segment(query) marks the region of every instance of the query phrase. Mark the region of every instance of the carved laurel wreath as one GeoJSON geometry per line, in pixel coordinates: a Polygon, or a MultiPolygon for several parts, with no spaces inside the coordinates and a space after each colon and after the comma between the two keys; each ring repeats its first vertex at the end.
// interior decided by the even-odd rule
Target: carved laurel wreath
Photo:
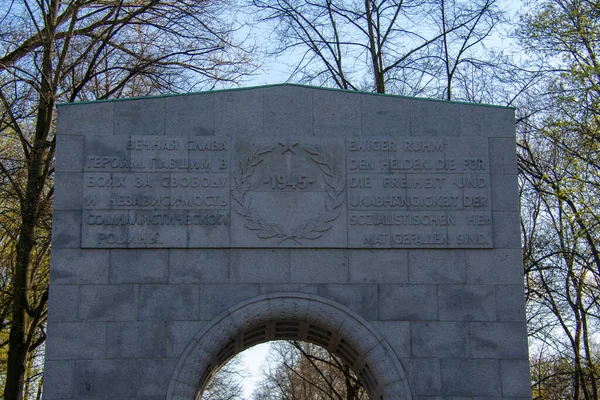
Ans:
{"type": "Polygon", "coordinates": [[[290,231],[284,230],[279,224],[268,221],[260,215],[258,211],[252,207],[252,198],[249,192],[250,186],[248,180],[253,174],[256,167],[263,161],[263,157],[274,150],[274,146],[261,146],[253,144],[249,154],[240,160],[239,169],[233,172],[234,184],[232,195],[235,201],[234,210],[246,220],[245,227],[251,230],[257,231],[257,236],[262,239],[279,238],[279,245],[287,240],[292,240],[298,244],[304,239],[313,240],[319,238],[332,227],[332,222],[341,214],[339,208],[344,202],[345,183],[334,159],[326,154],[320,145],[303,145],[304,150],[310,155],[310,159],[319,166],[326,185],[326,192],[325,209],[317,216],[295,227],[290,231]]]}

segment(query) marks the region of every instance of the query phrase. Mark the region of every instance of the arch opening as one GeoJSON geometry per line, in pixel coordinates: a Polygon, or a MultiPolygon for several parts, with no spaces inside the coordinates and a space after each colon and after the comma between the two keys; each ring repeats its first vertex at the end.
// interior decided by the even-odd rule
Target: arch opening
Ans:
{"type": "Polygon", "coordinates": [[[362,383],[346,362],[323,347],[309,342],[294,340],[277,340],[263,343],[243,351],[224,364],[209,380],[208,384],[199,397],[202,400],[220,400],[224,398],[267,400],[288,398],[325,399],[340,399],[369,400],[367,392],[362,383]]]}
{"type": "Polygon", "coordinates": [[[187,347],[178,364],[170,383],[167,400],[197,400],[214,373],[235,355],[260,343],[278,340],[296,340],[315,344],[340,357],[354,372],[366,390],[370,400],[389,400],[393,399],[412,400],[407,380],[402,367],[390,346],[370,324],[352,311],[341,305],[322,297],[292,293],[284,293],[258,297],[233,307],[198,332],[187,347]]]}
{"type": "Polygon", "coordinates": [[[309,344],[316,345],[318,349],[322,349],[335,356],[353,372],[352,377],[359,381],[361,386],[369,393],[374,392],[378,385],[377,378],[373,376],[368,364],[363,365],[362,370],[357,372],[354,368],[359,360],[359,354],[345,339],[336,337],[331,330],[317,326],[304,321],[281,320],[270,322],[253,327],[241,332],[220,351],[214,361],[206,372],[206,376],[201,380],[199,398],[215,374],[234,357],[257,345],[265,343],[290,342],[299,342],[303,344],[309,344]]]}

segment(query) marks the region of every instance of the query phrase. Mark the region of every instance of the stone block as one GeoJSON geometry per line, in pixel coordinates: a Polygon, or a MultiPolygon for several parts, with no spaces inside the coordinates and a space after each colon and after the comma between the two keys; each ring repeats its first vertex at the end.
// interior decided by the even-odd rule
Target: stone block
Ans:
{"type": "Polygon", "coordinates": [[[348,91],[324,89],[313,92],[313,107],[314,129],[314,135],[320,137],[343,136],[341,137],[356,136],[361,135],[361,95],[348,91]]]}
{"type": "Polygon", "coordinates": [[[45,398],[55,399],[62,398],[72,398],[74,382],[74,361],[46,361],[44,371],[43,392],[45,398]]]}
{"type": "Polygon", "coordinates": [[[143,365],[143,373],[141,374],[140,385],[138,390],[136,399],[145,399],[146,397],[155,396],[160,399],[164,399],[166,396],[169,383],[178,360],[176,359],[140,359],[139,361],[140,365],[143,365]]]}
{"type": "Polygon", "coordinates": [[[215,136],[215,93],[205,93],[207,94],[170,96],[165,98],[166,115],[165,130],[167,135],[198,136],[215,136]]]}
{"type": "Polygon", "coordinates": [[[200,307],[200,285],[196,284],[151,284],[147,285],[140,285],[139,290],[139,320],[194,320],[198,318],[200,307]]]}
{"type": "Polygon", "coordinates": [[[174,249],[169,251],[169,283],[225,283],[229,281],[229,273],[230,252],[226,249],[205,249],[201,250],[193,249],[174,249]]]}
{"type": "Polygon", "coordinates": [[[348,254],[347,250],[332,249],[330,250],[325,249],[311,250],[292,249],[290,252],[290,280],[294,283],[347,283],[349,278],[348,254]]]}
{"type": "Polygon", "coordinates": [[[166,356],[167,338],[166,322],[158,321],[139,321],[129,322],[108,322],[106,329],[106,358],[120,358],[124,359],[131,358],[160,358],[166,356]]]}
{"type": "MultiPolygon", "coordinates": [[[[223,315],[223,318],[219,319],[219,328],[210,330],[205,333],[203,331],[202,339],[202,343],[199,343],[194,347],[203,349],[204,354],[206,354],[210,357],[216,357],[217,354],[222,348],[231,343],[232,338],[226,333],[231,331],[234,326],[236,331],[240,332],[251,325],[253,321],[251,318],[245,318],[243,317],[239,320],[234,320],[231,314],[223,315]]],[[[259,320],[257,324],[262,323],[259,320]]]]}
{"type": "Polygon", "coordinates": [[[128,398],[126,397],[135,398],[140,385],[143,369],[138,360],[128,359],[121,359],[117,360],[83,360],[75,362],[75,394],[74,398],[81,399],[91,398],[92,399],[115,399],[119,397],[128,398]]]}
{"type": "Polygon", "coordinates": [[[294,294],[285,296],[278,294],[269,295],[268,305],[270,317],[274,320],[285,320],[294,319],[298,321],[307,320],[308,318],[307,311],[311,305],[309,299],[317,299],[316,297],[309,294],[295,293],[294,294]]]}
{"type": "Polygon", "coordinates": [[[201,320],[211,320],[229,308],[241,302],[259,296],[259,284],[231,284],[227,285],[217,284],[203,284],[200,290],[200,311],[199,315],[201,320]]]}
{"type": "Polygon", "coordinates": [[[402,321],[371,321],[371,324],[380,332],[399,358],[410,357],[411,355],[411,342],[410,323],[402,321]]]}
{"type": "Polygon", "coordinates": [[[459,105],[446,102],[430,100],[413,100],[411,106],[411,136],[419,137],[438,136],[460,136],[461,132],[460,127],[460,120],[459,105]]]}
{"type": "Polygon", "coordinates": [[[165,135],[165,97],[157,97],[151,98],[127,100],[122,100],[114,102],[115,124],[115,135],[165,135]]]}
{"type": "Polygon", "coordinates": [[[499,360],[482,360],[460,359],[441,359],[442,393],[446,398],[450,396],[479,397],[489,397],[498,396],[501,392],[501,381],[500,364],[499,360]]]}
{"type": "MultiPolygon", "coordinates": [[[[414,358],[405,361],[403,364],[407,366],[407,372],[411,389],[414,395],[421,396],[438,396],[441,392],[441,371],[439,359],[431,358],[414,358]]],[[[426,397],[429,399],[433,400],[433,397],[426,397]]]]}
{"type": "Polygon", "coordinates": [[[495,174],[491,176],[491,187],[492,209],[495,211],[502,211],[519,212],[519,196],[518,179],[517,175],[503,174],[495,174]]]}
{"type": "Polygon", "coordinates": [[[135,398],[131,398],[123,399],[119,398],[114,400],[162,400],[166,397],[162,396],[162,397],[153,396],[136,396],[135,398]]]}
{"type": "MultiPolygon", "coordinates": [[[[494,247],[493,237],[492,214],[490,211],[465,211],[456,216],[456,220],[454,225],[448,227],[449,247],[454,248],[461,248],[466,249],[477,248],[486,249],[494,247]]],[[[489,200],[489,194],[485,197],[489,200]]]]}
{"type": "Polygon", "coordinates": [[[111,250],[110,255],[111,274],[110,279],[110,283],[166,283],[168,278],[167,270],[168,270],[168,250],[111,250]]]}
{"type": "Polygon", "coordinates": [[[53,212],[52,235],[52,245],[53,249],[71,249],[80,247],[81,239],[81,211],[65,210],[56,210],[53,212]]]}
{"type": "Polygon", "coordinates": [[[317,284],[304,284],[300,283],[296,284],[278,283],[273,284],[260,284],[259,290],[261,295],[264,294],[285,293],[289,293],[293,292],[307,294],[318,294],[321,289],[323,285],[317,284]]]}
{"type": "MultiPolygon", "coordinates": [[[[249,188],[248,196],[260,192],[279,192],[290,193],[300,197],[307,193],[316,192],[325,193],[330,184],[327,180],[328,176],[321,167],[326,166],[329,173],[342,181],[345,163],[344,138],[324,138],[302,137],[293,139],[288,137],[270,137],[252,138],[238,137],[232,139],[234,155],[234,159],[232,167],[234,181],[232,187],[236,189],[241,174],[246,174],[244,178],[249,188]],[[248,163],[249,155],[254,162],[248,163]]],[[[252,204],[257,208],[261,204],[252,204]]]]}
{"type": "Polygon", "coordinates": [[[55,175],[54,200],[54,210],[81,210],[82,206],[83,194],[82,186],[83,182],[83,173],[66,173],[56,172],[55,175]]]}
{"type": "Polygon", "coordinates": [[[84,167],[84,137],[79,135],[56,135],[56,157],[55,168],[56,172],[82,172],[84,167]]]}
{"type": "Polygon", "coordinates": [[[411,322],[412,351],[414,357],[461,358],[465,358],[469,357],[469,327],[467,322],[411,322]]]}
{"type": "Polygon", "coordinates": [[[493,218],[494,224],[493,228],[494,246],[497,249],[521,249],[520,222],[520,216],[519,212],[493,212],[493,218]]]}
{"type": "Polygon", "coordinates": [[[451,138],[445,137],[445,147],[444,157],[456,160],[455,168],[449,172],[469,174],[485,174],[479,176],[484,177],[490,172],[489,146],[488,139],[484,138],[451,138]]]}
{"type": "Polygon", "coordinates": [[[332,321],[343,321],[345,313],[342,309],[329,307],[326,303],[319,301],[311,301],[308,305],[308,307],[298,307],[296,312],[300,319],[301,320],[305,320],[314,325],[322,327],[324,329],[335,332],[340,330],[341,326],[332,326],[332,321]]]}
{"type": "Polygon", "coordinates": [[[123,248],[127,248],[128,242],[129,224],[112,223],[109,221],[127,221],[130,212],[126,211],[117,211],[105,210],[99,211],[83,210],[81,213],[82,224],[81,231],[82,236],[81,241],[81,247],[85,249],[104,248],[104,249],[123,248]],[[108,221],[108,225],[104,225],[104,221],[108,221]]]}
{"type": "Polygon", "coordinates": [[[411,99],[378,95],[362,95],[362,116],[361,121],[362,125],[361,136],[410,136],[411,103],[411,99]]]}
{"type": "Polygon", "coordinates": [[[48,320],[50,323],[59,322],[69,322],[77,320],[79,299],[79,286],[73,285],[52,285],[49,287],[48,312],[48,320]]]}
{"type": "Polygon", "coordinates": [[[112,321],[135,321],[137,318],[138,310],[137,291],[135,285],[82,285],[80,289],[79,318],[83,320],[112,321]]]}
{"type": "Polygon", "coordinates": [[[497,316],[498,321],[516,321],[523,322],[526,320],[524,288],[522,284],[517,284],[513,285],[496,285],[496,292],[497,316]]]}
{"type": "MultiPolygon", "coordinates": [[[[475,189],[467,189],[459,186],[462,185],[463,175],[466,179],[472,175],[447,174],[441,176],[443,172],[439,174],[406,174],[406,178],[407,182],[417,182],[420,177],[422,182],[425,181],[434,182],[435,188],[433,192],[431,187],[410,187],[407,190],[407,195],[413,198],[424,198],[433,194],[442,194],[451,198],[453,203],[448,208],[452,210],[456,210],[463,209],[467,211],[471,210],[467,201],[467,195],[469,190],[472,192],[475,189]]],[[[445,233],[447,225],[441,224],[437,226],[433,223],[428,226],[409,225],[411,233],[420,231],[427,232],[436,232],[445,233]]],[[[408,206],[409,210],[413,211],[412,215],[418,215],[415,211],[423,211],[425,215],[437,207],[422,203],[414,205],[412,204],[408,206]]],[[[443,211],[435,210],[439,212],[431,215],[439,215],[438,221],[446,215],[443,211]]],[[[408,228],[405,226],[400,226],[401,232],[405,232],[408,228]]],[[[476,189],[476,194],[480,195],[480,190],[476,189]]],[[[465,168],[463,164],[456,168],[465,168]]],[[[450,152],[451,149],[447,148],[445,152],[450,152]]],[[[426,243],[432,245],[436,243],[426,243]]],[[[395,190],[391,193],[397,193],[395,190]]],[[[474,175],[478,177],[482,175],[474,175]]],[[[410,186],[411,183],[406,184],[410,186]]]]}
{"type": "Polygon", "coordinates": [[[345,218],[344,167],[343,140],[339,139],[303,140],[299,141],[266,139],[250,141],[237,138],[235,142],[235,156],[239,159],[233,172],[233,206],[231,229],[232,245],[236,247],[314,247],[315,242],[321,247],[343,247],[346,242],[345,218]]]}
{"type": "Polygon", "coordinates": [[[114,122],[114,102],[77,103],[57,106],[58,114],[58,124],[57,131],[59,135],[112,135],[114,122]]]}
{"type": "Polygon", "coordinates": [[[530,370],[530,366],[527,360],[502,360],[501,363],[502,385],[502,393],[505,398],[508,397],[531,399],[532,394],[531,389],[530,370]]]}
{"type": "Polygon", "coordinates": [[[106,327],[104,322],[54,322],[48,329],[48,338],[46,342],[46,360],[91,359],[98,359],[104,356],[106,333],[106,327]]]}
{"type": "Polygon", "coordinates": [[[408,382],[408,378],[403,378],[402,380],[395,382],[391,382],[384,387],[383,391],[389,395],[383,398],[403,399],[408,398],[415,399],[417,398],[409,393],[411,393],[408,382]]]}
{"type": "Polygon", "coordinates": [[[364,356],[371,357],[371,355],[366,355],[374,350],[375,352],[380,354],[386,351],[384,347],[386,343],[381,341],[381,339],[371,333],[371,331],[365,326],[357,325],[348,318],[344,322],[340,321],[339,324],[333,325],[333,332],[337,332],[341,339],[339,348],[340,354],[345,353],[347,359],[352,360],[355,354],[357,360],[361,360],[364,356]],[[352,351],[347,350],[352,348],[352,351]],[[343,343],[345,346],[341,346],[343,343]]]}
{"type": "Polygon", "coordinates": [[[284,85],[264,88],[264,135],[282,137],[289,136],[297,138],[304,136],[312,136],[313,132],[313,91],[307,88],[298,86],[284,85]]]}
{"type": "Polygon", "coordinates": [[[322,296],[344,305],[367,320],[377,320],[379,316],[378,297],[378,288],[376,284],[329,284],[321,286],[318,294],[322,296]]]}
{"type": "Polygon", "coordinates": [[[523,268],[522,253],[520,249],[496,249],[492,250],[467,250],[466,254],[467,274],[468,282],[472,284],[519,284],[522,288],[523,280],[523,268]]]}
{"type": "Polygon", "coordinates": [[[481,323],[473,322],[471,325],[471,358],[517,359],[524,360],[528,359],[527,335],[525,322],[489,322],[481,323]]]}
{"type": "Polygon", "coordinates": [[[379,314],[380,320],[428,321],[438,319],[438,297],[436,285],[409,285],[387,284],[381,284],[379,292],[379,314]]]}
{"type": "Polygon", "coordinates": [[[84,179],[83,195],[85,198],[84,207],[97,214],[105,210],[112,209],[116,212],[125,213],[132,210],[147,211],[157,211],[151,209],[161,207],[157,206],[152,207],[140,201],[139,203],[133,204],[133,199],[143,199],[145,196],[150,199],[154,196],[161,198],[171,195],[168,187],[163,187],[164,180],[169,178],[170,175],[166,173],[137,173],[135,176],[130,173],[116,172],[85,172],[84,179]],[[132,205],[124,205],[124,203],[130,201],[132,205]]]}
{"type": "Polygon", "coordinates": [[[167,321],[167,338],[166,357],[179,358],[187,346],[191,343],[195,343],[194,337],[207,322],[191,321],[167,321]]]}
{"type": "Polygon", "coordinates": [[[513,136],[505,138],[489,138],[490,172],[493,174],[503,174],[516,175],[518,171],[517,170],[516,142],[513,136]]]}
{"type": "Polygon", "coordinates": [[[84,170],[88,172],[95,172],[99,173],[104,172],[108,173],[113,172],[125,172],[130,171],[131,164],[126,161],[130,159],[131,151],[127,146],[131,139],[130,135],[115,136],[97,135],[86,135],[84,141],[84,153],[85,157],[84,170]]]}
{"type": "Polygon", "coordinates": [[[408,250],[349,250],[349,281],[353,283],[408,283],[408,250]]]}
{"type": "Polygon", "coordinates": [[[507,137],[514,138],[515,134],[515,122],[514,109],[501,107],[469,104],[462,104],[459,106],[460,116],[461,132],[462,136],[473,137],[479,136],[486,137],[507,137]]]}
{"type": "Polygon", "coordinates": [[[496,306],[495,287],[491,285],[440,285],[438,290],[439,302],[439,314],[440,320],[461,321],[494,321],[496,318],[496,306]]]}
{"type": "MultiPolygon", "coordinates": [[[[164,400],[165,396],[159,397],[161,396],[137,396],[134,398],[128,398],[130,397],[125,398],[121,398],[121,397],[113,399],[114,400],[164,400]]],[[[143,385],[145,383],[140,383],[140,385],[143,385]]],[[[140,378],[143,379],[144,379],[144,377],[140,378]]]]}
{"type": "MultiPolygon", "coordinates": [[[[231,247],[231,239],[230,214],[230,210],[208,210],[197,213],[191,212],[192,215],[196,214],[203,218],[205,214],[209,218],[217,218],[217,221],[228,221],[219,225],[189,225],[187,231],[187,248],[226,248],[231,247]]],[[[180,245],[176,247],[185,247],[180,245]]],[[[227,198],[230,196],[227,193],[227,198]]]]}
{"type": "MultiPolygon", "coordinates": [[[[129,225],[125,237],[129,239],[136,238],[128,243],[125,247],[138,249],[147,248],[181,248],[186,247],[188,239],[188,231],[192,226],[184,226],[177,224],[169,224],[165,223],[164,225],[157,224],[135,225],[129,225]]],[[[167,212],[159,210],[150,211],[138,210],[129,210],[129,218],[132,220],[151,220],[157,215],[166,215],[166,219],[172,218],[185,221],[190,214],[194,214],[183,210],[171,210],[167,212]]],[[[157,189],[157,195],[161,195],[157,189]]]]}
{"type": "MultiPolygon", "coordinates": [[[[348,247],[355,248],[370,248],[389,249],[392,245],[392,227],[383,225],[373,225],[367,226],[354,224],[355,221],[365,215],[369,215],[370,213],[358,211],[347,211],[347,220],[349,222],[346,228],[347,232],[348,247]]],[[[356,200],[357,202],[367,194],[363,191],[358,191],[350,190],[348,194],[350,201],[356,200]]],[[[378,213],[377,216],[385,215],[383,213],[378,213]]]]}
{"type": "MultiPolygon", "coordinates": [[[[387,348],[382,342],[369,350],[367,357],[373,360],[377,360],[377,362],[369,365],[370,368],[373,374],[378,377],[378,383],[382,385],[388,385],[399,381],[398,371],[397,367],[390,357],[387,356],[387,348]]],[[[408,398],[409,393],[406,393],[403,388],[399,390],[404,394],[400,397],[390,396],[390,398],[408,398]]],[[[406,376],[401,376],[400,380],[406,380],[406,376]]]]}
{"type": "Polygon", "coordinates": [[[67,249],[53,248],[51,256],[50,281],[51,285],[76,284],[103,284],[108,283],[109,275],[109,250],[99,250],[67,249]]]}
{"type": "Polygon", "coordinates": [[[262,136],[264,128],[264,89],[243,90],[238,90],[216,93],[215,96],[215,127],[216,135],[221,136],[262,136]]]}
{"type": "Polygon", "coordinates": [[[419,284],[458,284],[466,282],[466,271],[465,252],[462,250],[409,250],[409,279],[410,283],[419,284]]]}
{"type": "Polygon", "coordinates": [[[348,282],[348,275],[349,271],[348,264],[348,251],[336,249],[328,250],[324,249],[312,250],[298,250],[294,249],[290,251],[290,276],[291,282],[300,283],[343,283],[348,282]]]}
{"type": "Polygon", "coordinates": [[[289,282],[290,278],[289,263],[289,250],[283,249],[255,249],[251,250],[239,249],[232,249],[230,253],[230,283],[284,283],[289,282]]]}
{"type": "Polygon", "coordinates": [[[318,239],[319,247],[346,247],[347,234],[344,222],[346,218],[345,205],[341,204],[336,212],[329,214],[326,208],[326,202],[329,196],[326,191],[316,191],[297,193],[282,191],[275,192],[257,192],[247,193],[254,208],[254,219],[250,221],[233,209],[231,215],[231,241],[232,247],[269,247],[273,248],[282,247],[302,247],[307,248],[314,247],[313,240],[318,239]],[[257,221],[262,221],[264,226],[276,227],[275,231],[271,232],[257,225],[257,221]],[[311,223],[313,228],[305,228],[311,223]]]}

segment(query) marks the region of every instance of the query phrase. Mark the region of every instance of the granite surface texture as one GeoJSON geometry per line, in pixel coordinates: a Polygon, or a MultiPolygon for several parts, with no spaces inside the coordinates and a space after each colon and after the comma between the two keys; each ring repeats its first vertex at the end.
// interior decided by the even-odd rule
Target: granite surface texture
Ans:
{"type": "Polygon", "coordinates": [[[307,340],[330,349],[350,364],[368,390],[371,399],[531,399],[520,242],[514,110],[500,107],[462,104],[287,85],[161,97],[63,105],[59,107],[48,331],[43,399],[193,400],[213,371],[232,355],[261,342],[282,339],[307,340]]]}

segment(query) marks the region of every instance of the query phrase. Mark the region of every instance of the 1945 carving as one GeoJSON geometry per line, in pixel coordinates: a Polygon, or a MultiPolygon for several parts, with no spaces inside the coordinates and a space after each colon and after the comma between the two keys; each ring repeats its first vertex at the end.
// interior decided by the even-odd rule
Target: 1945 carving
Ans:
{"type": "MultiPolygon", "coordinates": [[[[280,224],[266,219],[253,207],[249,179],[266,155],[274,151],[275,147],[270,145],[262,146],[254,144],[247,156],[241,158],[238,168],[233,171],[233,180],[234,186],[232,192],[234,210],[246,220],[245,227],[251,230],[257,231],[257,236],[262,239],[278,238],[280,244],[290,239],[299,245],[304,240],[313,240],[321,237],[332,228],[332,224],[339,216],[341,212],[340,208],[346,198],[344,194],[346,184],[340,168],[333,157],[329,156],[325,150],[319,145],[305,145],[301,147],[308,156],[319,168],[326,187],[325,195],[324,208],[318,215],[303,222],[289,230],[285,230],[280,224]]],[[[297,154],[294,148],[298,143],[287,144],[287,150],[293,154],[297,154]]]]}

